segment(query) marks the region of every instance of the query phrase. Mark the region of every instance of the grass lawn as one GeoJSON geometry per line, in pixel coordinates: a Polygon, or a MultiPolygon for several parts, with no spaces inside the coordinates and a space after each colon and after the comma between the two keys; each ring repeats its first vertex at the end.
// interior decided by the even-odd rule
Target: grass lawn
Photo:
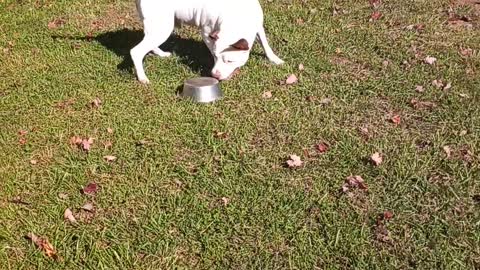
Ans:
{"type": "Polygon", "coordinates": [[[196,29],[182,28],[163,46],[175,54],[167,60],[148,55],[144,64],[152,85],[142,86],[135,80],[128,52],[143,37],[133,0],[33,1],[0,0],[0,269],[326,269],[480,269],[480,5],[468,0],[385,0],[375,8],[366,0],[293,0],[263,1],[267,33],[273,49],[287,62],[281,67],[270,65],[257,44],[248,63],[234,79],[221,83],[226,98],[214,104],[203,105],[176,98],[176,91],[185,79],[207,73],[212,61],[196,29]],[[31,232],[48,240],[59,255],[56,261],[24,237],[31,232]],[[88,153],[70,141],[72,136],[94,140],[88,153]],[[294,153],[304,162],[299,168],[289,168],[285,162],[294,153]],[[96,194],[85,194],[80,191],[90,183],[97,183],[96,194]],[[368,158],[377,151],[384,161],[376,167],[368,158]],[[63,220],[66,208],[72,211],[77,223],[63,220]],[[293,85],[282,84],[291,73],[300,79],[293,85]],[[350,177],[358,175],[364,179],[363,186],[350,177]],[[87,203],[94,207],[89,212],[81,208],[87,203]],[[117,158],[109,163],[103,158],[109,155],[117,158]]]}

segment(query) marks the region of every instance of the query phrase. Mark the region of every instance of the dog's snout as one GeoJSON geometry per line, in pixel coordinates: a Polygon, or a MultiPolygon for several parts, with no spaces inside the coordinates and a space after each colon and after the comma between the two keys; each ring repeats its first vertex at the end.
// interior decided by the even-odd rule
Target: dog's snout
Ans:
{"type": "Polygon", "coordinates": [[[212,72],[212,76],[217,79],[220,79],[221,77],[221,73],[217,70],[213,70],[212,72]]]}

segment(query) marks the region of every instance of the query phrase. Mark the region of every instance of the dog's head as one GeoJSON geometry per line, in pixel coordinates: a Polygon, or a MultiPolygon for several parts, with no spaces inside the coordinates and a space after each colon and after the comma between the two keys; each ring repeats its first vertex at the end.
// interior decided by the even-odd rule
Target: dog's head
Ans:
{"type": "Polygon", "coordinates": [[[211,72],[212,76],[220,80],[225,80],[230,78],[236,70],[237,70],[247,62],[253,43],[254,37],[249,37],[236,34],[230,36],[218,32],[214,32],[209,36],[213,44],[213,48],[212,52],[214,55],[215,63],[211,72]]]}

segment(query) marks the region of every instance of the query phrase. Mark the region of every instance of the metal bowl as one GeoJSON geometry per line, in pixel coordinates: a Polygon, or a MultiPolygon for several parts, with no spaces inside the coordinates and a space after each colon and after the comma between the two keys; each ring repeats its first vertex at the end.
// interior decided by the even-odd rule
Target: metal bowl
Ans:
{"type": "Polygon", "coordinates": [[[219,99],[223,97],[222,91],[221,91],[218,80],[210,77],[197,77],[199,78],[194,78],[186,80],[184,84],[183,90],[180,94],[182,97],[191,98],[193,101],[201,103],[207,103],[212,102],[219,99]]]}

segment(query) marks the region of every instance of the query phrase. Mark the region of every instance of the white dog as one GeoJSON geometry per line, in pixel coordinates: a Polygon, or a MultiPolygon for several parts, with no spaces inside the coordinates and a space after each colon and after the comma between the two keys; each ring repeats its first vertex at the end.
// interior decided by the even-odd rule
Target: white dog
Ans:
{"type": "Polygon", "coordinates": [[[235,71],[247,62],[252,46],[257,37],[269,60],[276,64],[284,63],[272,50],[267,41],[263,26],[263,12],[258,0],[173,0],[169,1],[157,0],[137,0],[137,8],[144,27],[144,39],[130,51],[138,79],[142,83],[149,83],[143,67],[143,58],[150,51],[161,57],[167,57],[172,53],[162,51],[159,46],[167,40],[176,25],[183,23],[198,26],[201,30],[201,34],[204,41],[214,58],[215,63],[211,72],[212,76],[220,80],[228,79],[235,71]]]}

